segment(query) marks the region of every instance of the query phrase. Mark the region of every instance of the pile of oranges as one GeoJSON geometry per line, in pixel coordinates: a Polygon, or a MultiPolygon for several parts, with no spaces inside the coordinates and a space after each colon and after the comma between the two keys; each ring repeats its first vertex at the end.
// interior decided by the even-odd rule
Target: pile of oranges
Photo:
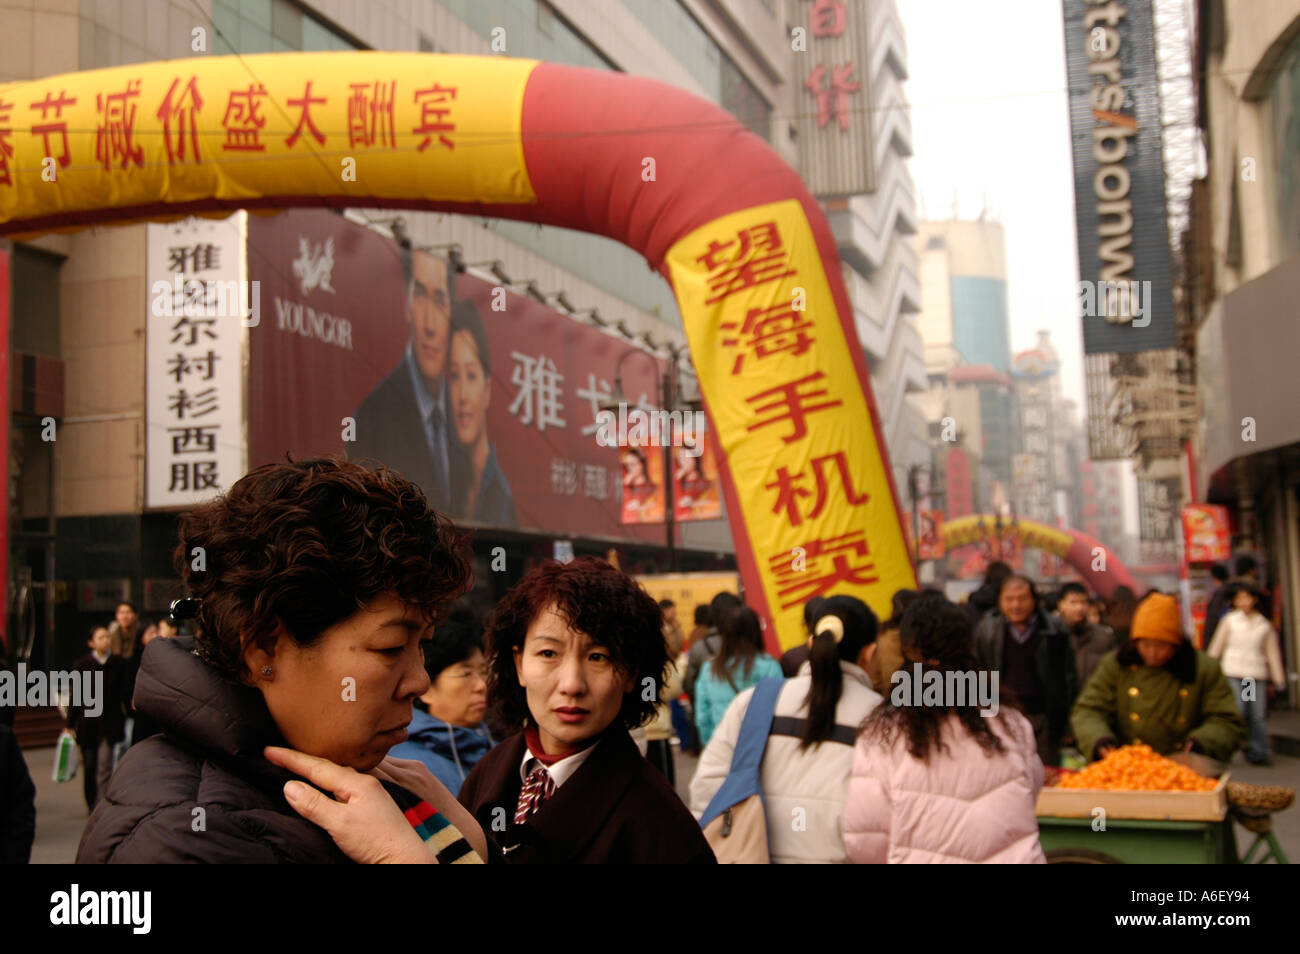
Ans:
{"type": "Polygon", "coordinates": [[[1158,754],[1147,744],[1117,747],[1099,761],[1075,773],[1063,773],[1056,786],[1063,789],[1173,791],[1208,791],[1215,788],[1217,781],[1203,776],[1158,754]]]}

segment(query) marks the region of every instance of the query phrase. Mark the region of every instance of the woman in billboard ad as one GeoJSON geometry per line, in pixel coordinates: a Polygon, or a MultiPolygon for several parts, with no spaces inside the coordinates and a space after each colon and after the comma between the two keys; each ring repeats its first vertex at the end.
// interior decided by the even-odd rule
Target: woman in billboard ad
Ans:
{"type": "Polygon", "coordinates": [[[455,304],[451,317],[448,385],[453,427],[456,439],[464,450],[468,471],[463,497],[456,511],[476,523],[512,527],[518,523],[512,492],[489,439],[487,426],[492,386],[488,336],[477,307],[472,301],[462,300],[455,304]]]}

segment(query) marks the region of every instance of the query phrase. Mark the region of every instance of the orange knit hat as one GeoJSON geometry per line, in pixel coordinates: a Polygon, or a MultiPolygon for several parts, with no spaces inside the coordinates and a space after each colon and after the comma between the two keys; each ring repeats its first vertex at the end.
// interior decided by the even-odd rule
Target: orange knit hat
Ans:
{"type": "Polygon", "coordinates": [[[1172,596],[1160,593],[1153,593],[1139,604],[1132,619],[1130,634],[1131,639],[1146,639],[1178,645],[1184,640],[1177,600],[1172,596]]]}

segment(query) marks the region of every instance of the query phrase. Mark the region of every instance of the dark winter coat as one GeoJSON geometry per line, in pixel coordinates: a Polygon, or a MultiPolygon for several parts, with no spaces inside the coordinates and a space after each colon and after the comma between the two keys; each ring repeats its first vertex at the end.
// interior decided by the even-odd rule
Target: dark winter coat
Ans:
{"type": "MultiPolygon", "coordinates": [[[[283,800],[283,784],[296,777],[262,758],[265,745],[286,745],[258,690],[227,678],[193,653],[192,637],[153,640],[145,650],[136,685],[135,706],[160,722],[163,731],[127,751],[87,824],[77,856],[77,863],[344,863],[348,861],[324,830],[303,819],[283,800]]],[[[393,785],[389,792],[402,803],[414,797],[393,785]]]]}
{"type": "Polygon", "coordinates": [[[523,731],[507,739],[483,757],[464,783],[458,800],[473,814],[487,836],[504,849],[507,863],[669,863],[715,863],[715,858],[699,826],[664,776],[641,755],[629,732],[616,722],[604,735],[584,763],[522,826],[514,825],[514,815],[522,785],[520,771],[526,747],[523,731]]]}
{"type": "Polygon", "coordinates": [[[7,725],[0,724],[0,864],[25,864],[29,861],[35,833],[35,805],[36,789],[15,736],[7,725]]]}
{"type": "Polygon", "coordinates": [[[84,684],[83,672],[90,672],[93,680],[98,672],[103,672],[101,710],[98,716],[88,715],[82,705],[69,705],[66,723],[75,735],[79,746],[83,748],[95,748],[102,740],[114,745],[123,740],[125,735],[125,721],[129,708],[129,691],[133,676],[131,662],[112,653],[102,665],[91,652],[75,662],[73,668],[79,682],[84,684]]]}
{"type": "Polygon", "coordinates": [[[1108,653],[1116,649],[1118,645],[1118,639],[1114,631],[1108,626],[1090,623],[1085,620],[1080,626],[1069,630],[1075,657],[1079,688],[1085,686],[1102,659],[1108,653]]]}
{"type": "Polygon", "coordinates": [[[408,354],[404,351],[402,361],[365,399],[355,414],[356,441],[346,446],[350,459],[376,459],[418,485],[435,511],[457,517],[468,516],[458,511],[464,499],[467,467],[463,451],[448,420],[450,399],[444,384],[442,405],[444,418],[442,432],[446,445],[451,486],[439,486],[437,466],[430,448],[411,376],[408,354]]]}
{"type": "Polygon", "coordinates": [[[1132,642],[1105,656],[1074,706],[1071,722],[1081,752],[1095,759],[1100,743],[1129,744],[1145,743],[1161,754],[1179,751],[1190,738],[1198,751],[1214,759],[1229,761],[1246,729],[1230,685],[1222,673],[1218,661],[1195,649],[1185,639],[1165,667],[1147,667],[1132,642]]]}
{"type": "MultiPolygon", "coordinates": [[[[1078,677],[1070,638],[1063,627],[1039,608],[1034,611],[1036,616],[1035,629],[1041,636],[1035,654],[1035,666],[1042,691],[1049,732],[1054,740],[1059,740],[1067,733],[1070,711],[1078,691],[1078,677]]],[[[1001,672],[1003,668],[1004,641],[1007,631],[1007,621],[1000,611],[993,611],[985,616],[976,627],[974,633],[975,654],[982,668],[1001,672]]]]}

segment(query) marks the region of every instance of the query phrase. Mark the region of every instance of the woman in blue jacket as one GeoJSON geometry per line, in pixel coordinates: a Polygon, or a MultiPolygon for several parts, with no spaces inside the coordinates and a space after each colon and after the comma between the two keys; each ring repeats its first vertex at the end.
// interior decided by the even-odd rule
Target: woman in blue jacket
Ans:
{"type": "Polygon", "coordinates": [[[696,722],[702,745],[707,745],[728,706],[735,697],[764,678],[783,678],[783,672],[778,661],[765,652],[761,625],[757,612],[745,606],[732,615],[722,627],[722,642],[717,654],[701,668],[695,690],[696,722]]]}
{"type": "Polygon", "coordinates": [[[416,700],[408,738],[388,751],[391,757],[420,760],[454,794],[458,793],[465,778],[477,762],[494,744],[484,720],[487,701],[487,669],[479,628],[471,621],[452,620],[435,629],[434,638],[424,645],[425,667],[431,683],[429,690],[416,700]]]}

